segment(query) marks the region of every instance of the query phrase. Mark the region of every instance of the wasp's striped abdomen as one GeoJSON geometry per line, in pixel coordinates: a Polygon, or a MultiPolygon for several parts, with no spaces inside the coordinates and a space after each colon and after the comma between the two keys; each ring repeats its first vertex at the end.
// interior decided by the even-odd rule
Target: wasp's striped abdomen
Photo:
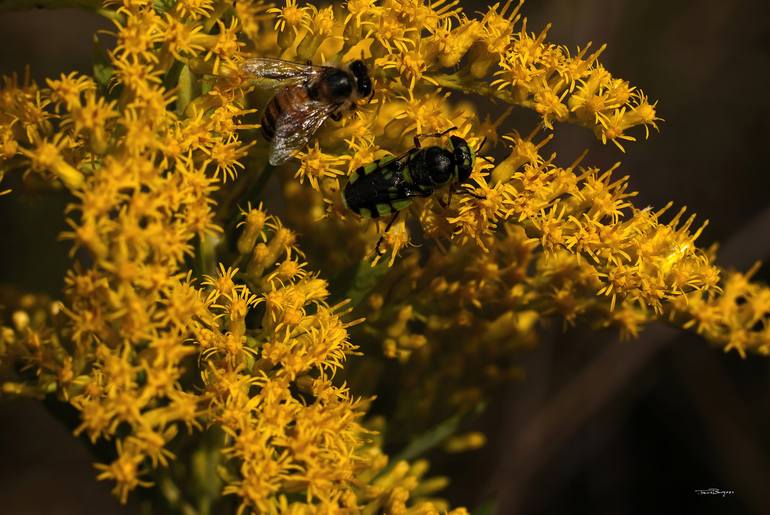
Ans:
{"type": "Polygon", "coordinates": [[[262,134],[267,141],[272,142],[275,136],[277,123],[280,117],[290,115],[293,110],[309,100],[309,95],[308,88],[304,85],[296,85],[279,90],[269,102],[265,108],[261,123],[262,134]]]}
{"type": "Polygon", "coordinates": [[[343,201],[350,210],[359,215],[366,218],[377,218],[391,214],[408,207],[413,196],[410,192],[409,186],[403,171],[403,164],[390,156],[358,168],[351,176],[343,192],[343,201]]]}

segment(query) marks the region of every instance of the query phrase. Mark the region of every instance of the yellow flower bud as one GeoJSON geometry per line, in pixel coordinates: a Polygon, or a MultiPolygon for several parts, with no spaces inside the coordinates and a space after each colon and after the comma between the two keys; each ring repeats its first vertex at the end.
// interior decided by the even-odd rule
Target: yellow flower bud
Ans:
{"type": "Polygon", "coordinates": [[[486,443],[486,436],[480,432],[476,431],[454,436],[448,439],[444,445],[444,451],[451,453],[459,453],[474,450],[484,446],[486,443]]]}
{"type": "Polygon", "coordinates": [[[18,310],[13,313],[12,318],[15,329],[19,332],[24,332],[29,326],[30,319],[28,314],[24,311],[18,310]]]}
{"type": "Polygon", "coordinates": [[[246,255],[252,252],[256,243],[257,238],[259,237],[263,230],[267,217],[266,213],[259,209],[252,209],[247,214],[245,219],[242,223],[244,227],[237,243],[238,252],[242,255],[246,255]]]}

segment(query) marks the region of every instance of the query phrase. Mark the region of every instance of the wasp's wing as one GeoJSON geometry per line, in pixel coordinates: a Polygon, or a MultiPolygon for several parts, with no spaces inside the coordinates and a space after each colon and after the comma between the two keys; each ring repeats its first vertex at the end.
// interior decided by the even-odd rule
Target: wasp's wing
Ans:
{"type": "Polygon", "coordinates": [[[258,83],[264,86],[282,86],[307,82],[317,79],[324,72],[324,67],[303,64],[272,58],[253,58],[245,61],[241,68],[258,83]]]}
{"type": "Polygon", "coordinates": [[[275,133],[269,159],[271,165],[276,166],[286,162],[296,150],[305,146],[324,121],[333,113],[337,106],[329,103],[311,100],[282,113],[276,121],[275,133]]]}

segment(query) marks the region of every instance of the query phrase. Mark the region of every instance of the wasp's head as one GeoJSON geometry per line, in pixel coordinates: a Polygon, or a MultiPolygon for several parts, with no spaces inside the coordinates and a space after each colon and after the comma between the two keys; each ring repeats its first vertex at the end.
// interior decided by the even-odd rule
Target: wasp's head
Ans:
{"type": "Polygon", "coordinates": [[[355,80],[356,86],[356,90],[358,98],[370,98],[373,94],[373,85],[367,68],[365,64],[362,60],[356,60],[350,63],[349,68],[355,80]]]}
{"type": "Polygon", "coordinates": [[[455,170],[457,175],[456,179],[458,183],[462,184],[468,180],[472,171],[475,157],[475,153],[468,144],[466,140],[460,137],[452,135],[450,140],[455,167],[455,170]]]}

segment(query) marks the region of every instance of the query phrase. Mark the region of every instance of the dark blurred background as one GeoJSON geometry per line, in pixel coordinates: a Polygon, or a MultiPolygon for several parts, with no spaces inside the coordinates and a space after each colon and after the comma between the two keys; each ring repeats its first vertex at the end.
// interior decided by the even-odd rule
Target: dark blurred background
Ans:
{"type": "MultiPolygon", "coordinates": [[[[495,399],[477,426],[490,435],[486,449],[465,455],[435,458],[434,469],[447,469],[454,480],[447,497],[475,512],[514,514],[770,514],[770,361],[760,357],[745,359],[709,347],[696,336],[661,326],[651,327],[638,341],[618,342],[615,335],[579,328],[563,333],[557,323],[524,364],[528,377],[495,399]],[[734,492],[723,496],[700,496],[695,490],[712,488],[734,492]]],[[[557,126],[556,144],[548,146],[567,164],[585,148],[591,149],[587,162],[605,167],[622,159],[622,171],[630,174],[637,205],[662,206],[671,200],[711,221],[699,244],[721,243],[720,264],[741,269],[770,256],[770,21],[766,0],[635,1],[631,0],[532,0],[523,7],[532,31],[554,22],[548,40],[576,47],[590,41],[609,44],[601,60],[613,74],[626,79],[660,101],[661,131],[646,142],[627,144],[625,156],[612,146],[602,147],[585,129],[557,126]]],[[[108,485],[95,482],[88,452],[34,401],[0,401],[0,514],[137,513],[135,506],[119,510],[109,495],[108,485]]],[[[59,10],[0,14],[0,73],[20,72],[29,64],[37,80],[71,70],[90,71],[93,32],[110,24],[85,11],[59,10]]],[[[31,265],[63,228],[47,220],[46,209],[13,195],[0,198],[0,231],[5,246],[0,254],[0,283],[18,283],[57,294],[66,264],[66,247],[61,243],[45,271],[31,265]]],[[[529,131],[527,114],[514,112],[505,128],[529,131]]],[[[485,3],[462,1],[467,11],[484,8],[485,3]]],[[[768,280],[768,266],[757,277],[768,280]]]]}

